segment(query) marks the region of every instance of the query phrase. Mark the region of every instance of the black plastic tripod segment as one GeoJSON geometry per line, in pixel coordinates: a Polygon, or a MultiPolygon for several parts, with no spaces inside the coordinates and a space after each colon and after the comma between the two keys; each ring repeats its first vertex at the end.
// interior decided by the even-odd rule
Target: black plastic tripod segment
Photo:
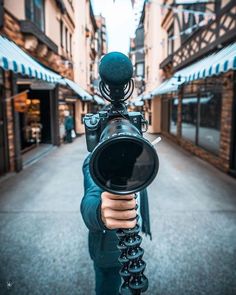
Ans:
{"type": "Polygon", "coordinates": [[[120,295],[138,295],[144,292],[148,289],[148,280],[143,273],[147,264],[142,260],[144,250],[140,247],[141,241],[142,243],[142,238],[139,234],[140,230],[140,227],[137,223],[134,228],[130,229],[118,229],[116,233],[119,240],[118,248],[121,252],[120,256],[118,259],[122,266],[120,271],[120,275],[123,281],[120,287],[119,292],[120,295]]]}

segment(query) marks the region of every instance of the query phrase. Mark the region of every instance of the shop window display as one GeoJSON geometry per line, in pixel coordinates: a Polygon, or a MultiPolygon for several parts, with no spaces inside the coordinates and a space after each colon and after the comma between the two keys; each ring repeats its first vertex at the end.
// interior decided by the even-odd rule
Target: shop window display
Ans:
{"type": "Polygon", "coordinates": [[[32,100],[27,100],[28,108],[25,118],[26,124],[24,130],[25,135],[24,137],[27,144],[28,145],[34,144],[34,143],[38,145],[41,141],[41,135],[42,125],[40,122],[40,100],[36,99],[30,99],[32,100]]]}
{"type": "Polygon", "coordinates": [[[206,150],[218,155],[220,143],[220,132],[221,110],[221,93],[211,93],[211,92],[202,94],[198,97],[192,97],[186,98],[185,96],[182,100],[182,137],[190,141],[206,150]]]}

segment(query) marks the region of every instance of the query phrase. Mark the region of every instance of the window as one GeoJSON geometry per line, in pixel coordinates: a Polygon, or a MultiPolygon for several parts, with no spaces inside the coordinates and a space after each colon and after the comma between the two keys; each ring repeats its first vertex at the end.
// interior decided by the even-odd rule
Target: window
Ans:
{"type": "Polygon", "coordinates": [[[69,42],[70,47],[70,54],[72,57],[72,34],[70,34],[70,39],[69,37],[70,43],[69,42]]]}
{"type": "Polygon", "coordinates": [[[167,54],[168,56],[172,54],[174,51],[174,38],[173,40],[174,32],[174,27],[172,24],[171,26],[167,32],[167,54]]]}
{"type": "MultiPolygon", "coordinates": [[[[182,31],[186,32],[180,37],[183,43],[188,37],[192,35],[192,33],[198,29],[199,27],[195,25],[202,21],[204,18],[204,16],[203,15],[199,15],[197,16],[192,13],[186,13],[186,12],[182,14],[182,31]]],[[[192,10],[196,11],[205,12],[206,8],[206,4],[204,3],[193,3],[195,4],[185,5],[185,9],[188,10],[192,10]]]]}
{"type": "Polygon", "coordinates": [[[217,154],[219,150],[220,140],[220,125],[221,103],[221,99],[220,95],[207,94],[209,95],[200,97],[200,116],[199,129],[198,144],[205,149],[217,154]]]}
{"type": "Polygon", "coordinates": [[[61,47],[64,47],[63,33],[63,29],[64,25],[63,27],[63,22],[64,21],[60,20],[60,39],[61,47]]]}
{"type": "Polygon", "coordinates": [[[68,30],[66,27],[65,32],[65,42],[66,48],[66,52],[68,52],[68,30]]]}
{"type": "Polygon", "coordinates": [[[197,97],[186,97],[182,99],[182,136],[187,139],[194,143],[196,143],[196,134],[197,114],[197,104],[198,100],[197,97]]]}
{"type": "Polygon", "coordinates": [[[43,31],[44,31],[44,0],[26,0],[25,3],[25,5],[26,19],[31,20],[37,27],[43,31]]]}
{"type": "Polygon", "coordinates": [[[136,76],[140,76],[143,77],[144,75],[144,64],[142,63],[138,63],[136,66],[136,76]]]}
{"type": "Polygon", "coordinates": [[[208,92],[209,93],[201,94],[199,98],[195,97],[188,97],[183,98],[182,103],[182,136],[186,139],[203,148],[217,155],[219,150],[220,144],[220,132],[221,110],[221,94],[208,92]]]}
{"type": "Polygon", "coordinates": [[[177,129],[178,107],[178,98],[174,98],[169,101],[169,133],[171,133],[175,135],[177,135],[177,129]]]}

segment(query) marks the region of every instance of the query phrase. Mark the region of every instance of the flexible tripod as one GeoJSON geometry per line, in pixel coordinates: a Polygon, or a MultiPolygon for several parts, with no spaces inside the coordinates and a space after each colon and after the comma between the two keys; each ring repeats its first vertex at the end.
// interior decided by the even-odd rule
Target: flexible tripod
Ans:
{"type": "Polygon", "coordinates": [[[148,280],[143,273],[147,264],[142,260],[144,250],[140,246],[142,238],[139,234],[140,230],[140,225],[139,227],[138,222],[135,227],[131,229],[118,229],[116,233],[119,240],[118,246],[117,246],[121,253],[120,257],[118,259],[122,266],[120,273],[121,278],[122,276],[123,282],[119,291],[120,295],[138,295],[144,292],[148,289],[148,280]]]}

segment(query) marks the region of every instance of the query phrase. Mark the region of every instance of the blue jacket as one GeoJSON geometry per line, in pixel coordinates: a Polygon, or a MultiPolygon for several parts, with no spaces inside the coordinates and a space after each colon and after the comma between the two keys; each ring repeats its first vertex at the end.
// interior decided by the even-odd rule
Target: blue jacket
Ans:
{"type": "MultiPolygon", "coordinates": [[[[105,227],[102,221],[101,216],[100,210],[101,200],[101,193],[104,191],[96,185],[91,177],[89,169],[89,165],[90,155],[85,160],[83,165],[84,183],[84,195],[82,199],[81,206],[81,213],[84,221],[86,225],[89,230],[89,252],[91,257],[94,261],[97,266],[104,267],[111,267],[120,266],[118,259],[120,252],[117,248],[118,240],[116,234],[116,230],[110,230],[105,227]]],[[[151,237],[148,204],[147,191],[143,190],[140,194],[140,209],[142,220],[142,231],[147,234],[151,237]]]]}

